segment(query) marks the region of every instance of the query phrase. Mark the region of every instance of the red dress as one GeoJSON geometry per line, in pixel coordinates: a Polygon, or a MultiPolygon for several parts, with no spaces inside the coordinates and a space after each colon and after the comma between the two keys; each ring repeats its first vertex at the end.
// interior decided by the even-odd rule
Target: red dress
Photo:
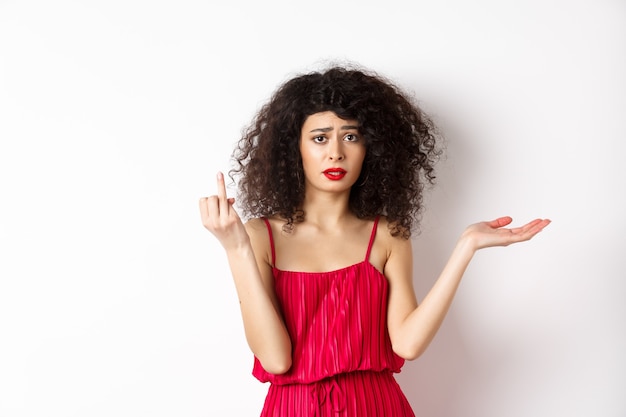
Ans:
{"type": "MultiPolygon", "coordinates": [[[[379,221],[376,217],[364,261],[331,272],[298,272],[273,269],[275,289],[292,343],[292,366],[288,372],[280,375],[270,374],[264,370],[258,359],[254,358],[253,375],[262,382],[271,382],[261,417],[358,416],[391,416],[396,417],[415,416],[409,404],[392,374],[399,372],[405,361],[393,352],[386,324],[388,289],[387,278],[368,261],[379,221]]],[[[269,222],[265,219],[270,239],[273,266],[276,258],[272,232],[269,222]]]]}

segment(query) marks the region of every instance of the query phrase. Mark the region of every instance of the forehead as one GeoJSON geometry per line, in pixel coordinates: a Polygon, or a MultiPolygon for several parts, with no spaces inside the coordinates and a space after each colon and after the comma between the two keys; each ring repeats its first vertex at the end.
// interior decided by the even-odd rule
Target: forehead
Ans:
{"type": "Polygon", "coordinates": [[[326,112],[321,112],[310,115],[306,118],[303,124],[302,131],[308,131],[312,129],[321,128],[334,127],[341,128],[345,126],[350,126],[350,128],[353,128],[359,124],[355,120],[349,119],[343,119],[337,116],[334,112],[330,111],[324,111],[326,112]]]}

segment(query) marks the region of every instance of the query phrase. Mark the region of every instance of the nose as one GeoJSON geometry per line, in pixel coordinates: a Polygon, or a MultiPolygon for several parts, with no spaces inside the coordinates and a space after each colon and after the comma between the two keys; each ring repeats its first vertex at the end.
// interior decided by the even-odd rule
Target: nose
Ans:
{"type": "Polygon", "coordinates": [[[345,157],[342,146],[342,144],[341,140],[337,139],[332,141],[329,147],[329,159],[335,161],[340,161],[344,159],[345,157]]]}

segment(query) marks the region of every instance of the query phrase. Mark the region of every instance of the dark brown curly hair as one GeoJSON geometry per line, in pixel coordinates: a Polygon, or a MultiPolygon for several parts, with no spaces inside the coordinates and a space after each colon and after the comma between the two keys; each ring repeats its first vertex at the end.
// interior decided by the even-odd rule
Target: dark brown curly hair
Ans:
{"type": "Polygon", "coordinates": [[[437,131],[432,121],[407,93],[382,76],[367,70],[343,66],[333,66],[325,70],[298,75],[281,85],[244,130],[232,156],[236,166],[228,172],[232,180],[238,177],[239,188],[238,205],[244,217],[267,217],[278,215],[287,220],[282,230],[289,231],[306,215],[300,208],[304,198],[304,175],[299,148],[301,129],[307,117],[318,112],[333,111],[339,118],[356,120],[366,145],[366,153],[360,177],[352,188],[350,198],[350,208],[356,216],[363,219],[383,215],[387,217],[392,235],[409,238],[419,223],[422,208],[424,187],[435,183],[434,165],[440,154],[437,131]]]}

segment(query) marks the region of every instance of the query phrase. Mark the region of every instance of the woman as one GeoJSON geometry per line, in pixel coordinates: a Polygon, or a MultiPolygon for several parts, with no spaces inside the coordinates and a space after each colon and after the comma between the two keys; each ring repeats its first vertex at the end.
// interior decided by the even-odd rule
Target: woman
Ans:
{"type": "Polygon", "coordinates": [[[362,69],[335,67],[298,76],[284,83],[256,115],[233,154],[236,165],[230,175],[239,179],[238,207],[248,221],[244,223],[233,207],[234,199],[226,196],[223,174],[217,176],[217,195],[199,200],[203,225],[216,236],[225,249],[237,290],[247,341],[255,357],[253,375],[263,382],[271,382],[261,416],[414,416],[410,405],[393,377],[406,360],[413,360],[422,354],[437,332],[449,308],[464,271],[477,250],[529,240],[551,222],[546,219],[536,219],[521,227],[504,228],[512,222],[509,216],[471,225],[462,233],[442,273],[419,306],[413,289],[411,234],[418,224],[424,187],[434,182],[434,165],[439,154],[436,131],[431,121],[406,93],[380,75],[362,69]]]}

